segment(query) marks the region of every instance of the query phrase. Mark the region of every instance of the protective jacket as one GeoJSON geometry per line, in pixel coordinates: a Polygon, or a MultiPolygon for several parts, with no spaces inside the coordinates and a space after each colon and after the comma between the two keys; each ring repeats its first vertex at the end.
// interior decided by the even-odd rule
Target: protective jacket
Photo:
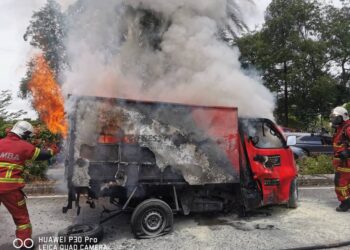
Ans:
{"type": "Polygon", "coordinates": [[[52,151],[41,150],[33,145],[22,139],[14,133],[9,133],[8,136],[0,140],[0,205],[3,204],[11,214],[16,225],[16,237],[23,241],[29,238],[30,240],[32,233],[32,228],[26,204],[25,195],[21,189],[25,186],[23,175],[24,165],[27,160],[46,160],[51,158],[53,154],[52,151]]]}
{"type": "Polygon", "coordinates": [[[350,198],[350,150],[350,119],[339,126],[336,131],[333,137],[333,148],[334,150],[333,165],[335,169],[335,190],[338,200],[342,202],[350,198]]]}
{"type": "Polygon", "coordinates": [[[25,184],[23,176],[24,165],[27,160],[46,160],[52,157],[52,151],[41,150],[33,145],[22,139],[14,133],[9,133],[5,138],[0,140],[0,193],[5,193],[14,190],[23,188],[25,184]]]}
{"type": "Polygon", "coordinates": [[[341,172],[346,172],[350,173],[350,160],[350,155],[348,155],[349,157],[345,157],[348,150],[348,154],[350,154],[350,119],[339,126],[336,131],[333,137],[333,149],[334,153],[333,162],[333,167],[334,165],[336,171],[341,172]]]}

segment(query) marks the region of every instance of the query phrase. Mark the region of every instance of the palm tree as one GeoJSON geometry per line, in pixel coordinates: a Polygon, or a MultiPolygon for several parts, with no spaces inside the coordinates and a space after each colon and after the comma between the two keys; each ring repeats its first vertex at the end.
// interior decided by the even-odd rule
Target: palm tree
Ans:
{"type": "MultiPolygon", "coordinates": [[[[137,23],[139,27],[137,34],[139,38],[139,45],[144,46],[147,44],[156,49],[160,49],[160,44],[162,40],[162,36],[171,24],[171,20],[167,19],[160,13],[156,12],[152,10],[141,8],[136,9],[129,7],[128,11],[128,15],[134,15],[134,23],[129,27],[134,28],[137,23]]],[[[220,28],[218,34],[221,39],[231,45],[233,44],[233,40],[238,36],[239,32],[248,30],[247,26],[242,19],[241,10],[239,4],[239,0],[227,0],[227,19],[222,23],[218,24],[220,28]]],[[[244,0],[249,4],[254,4],[254,0],[244,0]]]]}

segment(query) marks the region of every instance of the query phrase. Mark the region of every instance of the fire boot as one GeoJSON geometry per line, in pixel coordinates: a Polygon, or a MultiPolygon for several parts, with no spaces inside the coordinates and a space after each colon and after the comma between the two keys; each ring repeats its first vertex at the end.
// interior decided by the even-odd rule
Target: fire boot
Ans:
{"type": "Polygon", "coordinates": [[[341,212],[345,212],[349,210],[350,208],[350,199],[349,199],[342,201],[340,205],[336,208],[336,211],[341,212]]]}

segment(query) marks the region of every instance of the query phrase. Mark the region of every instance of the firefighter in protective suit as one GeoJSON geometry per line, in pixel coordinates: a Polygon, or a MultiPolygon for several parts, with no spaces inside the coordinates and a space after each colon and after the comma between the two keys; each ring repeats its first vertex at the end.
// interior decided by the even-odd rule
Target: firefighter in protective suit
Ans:
{"type": "MultiPolygon", "coordinates": [[[[19,239],[17,243],[21,246],[24,241],[27,240],[25,245],[30,246],[31,240],[32,230],[26,203],[25,196],[22,189],[25,185],[23,177],[23,171],[26,160],[49,160],[53,155],[52,150],[43,150],[38,148],[26,141],[33,133],[33,128],[31,124],[25,121],[18,121],[13,127],[6,137],[0,140],[0,204],[3,204],[11,214],[16,225],[16,237],[19,239]]],[[[20,249],[29,249],[24,246],[20,249]]]]}
{"type": "Polygon", "coordinates": [[[341,203],[336,209],[336,211],[341,212],[347,212],[350,208],[350,123],[348,111],[342,107],[336,107],[332,112],[330,118],[333,126],[336,130],[333,139],[333,148],[334,154],[333,161],[333,165],[335,169],[335,191],[338,199],[341,203]]]}

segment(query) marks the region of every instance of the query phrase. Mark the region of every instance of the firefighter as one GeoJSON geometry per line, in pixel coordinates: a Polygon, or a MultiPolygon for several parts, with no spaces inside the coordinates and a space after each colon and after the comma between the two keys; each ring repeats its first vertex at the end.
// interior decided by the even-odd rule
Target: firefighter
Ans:
{"type": "MultiPolygon", "coordinates": [[[[3,204],[11,214],[16,225],[16,237],[20,240],[16,240],[17,246],[22,244],[27,238],[26,245],[31,246],[32,229],[26,204],[25,194],[23,193],[22,189],[25,185],[23,177],[23,171],[26,160],[48,160],[53,156],[54,152],[51,150],[44,150],[38,148],[26,141],[33,133],[33,128],[31,124],[25,121],[20,121],[15,124],[6,137],[0,140],[0,204],[3,204]]],[[[20,249],[29,249],[24,246],[20,249]]]]}
{"type": "Polygon", "coordinates": [[[333,138],[333,148],[334,154],[333,161],[333,165],[335,169],[335,191],[340,204],[336,209],[336,211],[341,212],[347,212],[350,208],[350,123],[348,111],[343,107],[336,107],[332,112],[330,118],[335,131],[333,138]]]}

